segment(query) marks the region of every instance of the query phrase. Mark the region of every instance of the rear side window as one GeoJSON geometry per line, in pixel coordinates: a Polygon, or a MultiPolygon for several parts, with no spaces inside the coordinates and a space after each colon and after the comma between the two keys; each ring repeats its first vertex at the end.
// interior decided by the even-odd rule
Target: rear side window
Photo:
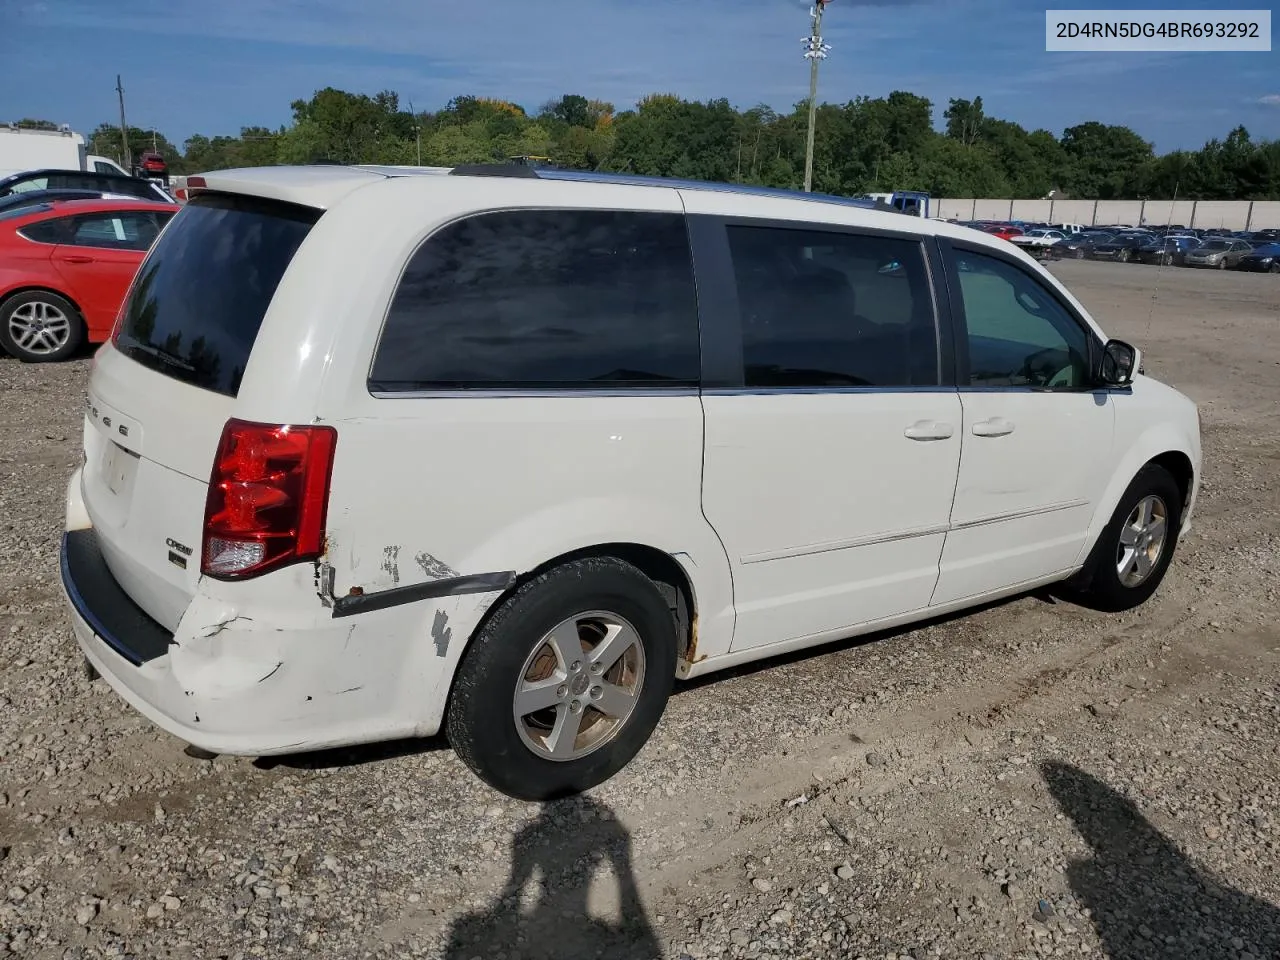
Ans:
{"type": "Polygon", "coordinates": [[[763,388],[892,387],[935,385],[939,382],[939,360],[934,305],[924,253],[918,240],[782,227],[730,226],[728,231],[742,323],[745,386],[763,388]]]}
{"type": "Polygon", "coordinates": [[[74,219],[70,238],[66,242],[70,245],[145,252],[154,242],[163,226],[173,214],[167,213],[140,212],[113,212],[78,216],[74,219]]]}
{"type": "Polygon", "coordinates": [[[139,271],[126,306],[115,346],[135,361],[183,382],[229,396],[235,396],[264,316],[284,272],[321,212],[310,208],[247,197],[207,194],[192,199],[158,240],[139,271]]]}
{"type": "Polygon", "coordinates": [[[446,389],[593,387],[697,385],[700,373],[696,297],[686,225],[680,214],[632,212],[534,210],[483,214],[451,224],[428,239],[411,258],[391,305],[371,371],[370,388],[376,392],[446,389]]]}
{"type": "MultiPolygon", "coordinates": [[[[18,230],[21,235],[35,242],[49,244],[56,244],[64,242],[70,233],[70,218],[63,217],[54,219],[40,221],[23,227],[18,230]]],[[[14,212],[15,215],[27,215],[34,211],[29,208],[14,212]]]]}

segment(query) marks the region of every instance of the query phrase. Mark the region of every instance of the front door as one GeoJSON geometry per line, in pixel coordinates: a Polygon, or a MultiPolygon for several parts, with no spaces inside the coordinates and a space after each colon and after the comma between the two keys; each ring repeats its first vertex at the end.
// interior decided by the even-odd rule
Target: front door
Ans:
{"type": "Polygon", "coordinates": [[[1030,269],[1013,258],[956,245],[949,257],[955,311],[963,321],[957,328],[957,361],[963,419],[960,471],[934,604],[940,605],[1039,580],[1072,567],[1081,555],[1090,523],[1110,474],[1115,412],[1108,392],[1092,388],[1090,358],[1098,347],[1092,331],[1030,269]]]}
{"type": "Polygon", "coordinates": [[[734,358],[729,384],[705,388],[704,512],[725,546],[733,576],[736,619],[733,649],[742,650],[800,638],[823,639],[860,625],[927,607],[935,586],[960,456],[960,404],[954,386],[941,386],[938,327],[928,258],[919,237],[738,220],[695,225],[695,235],[723,252],[722,270],[704,273],[706,246],[699,252],[699,293],[705,311],[730,303],[729,318],[703,345],[734,358]],[[726,330],[733,343],[715,339],[726,330]]]}

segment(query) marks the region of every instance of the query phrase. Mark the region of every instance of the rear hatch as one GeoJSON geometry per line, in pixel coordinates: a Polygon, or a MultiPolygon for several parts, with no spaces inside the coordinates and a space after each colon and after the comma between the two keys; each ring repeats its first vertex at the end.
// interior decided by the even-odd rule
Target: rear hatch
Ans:
{"type": "Polygon", "coordinates": [[[239,386],[265,314],[283,274],[322,211],[260,198],[205,193],[192,199],[168,225],[142,265],[121,313],[112,344],[99,353],[89,387],[86,413],[83,494],[105,560],[115,578],[140,607],[169,630],[174,630],[196,590],[208,483],[222,430],[233,409],[239,386]]]}

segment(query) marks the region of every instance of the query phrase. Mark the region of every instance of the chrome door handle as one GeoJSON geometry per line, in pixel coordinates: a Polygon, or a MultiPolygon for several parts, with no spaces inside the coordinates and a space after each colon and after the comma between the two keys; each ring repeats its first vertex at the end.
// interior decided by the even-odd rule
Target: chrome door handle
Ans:
{"type": "Polygon", "coordinates": [[[984,437],[996,437],[1008,435],[1014,431],[1015,424],[1000,417],[994,417],[990,419],[974,423],[972,427],[972,433],[977,436],[984,437]]]}
{"type": "Polygon", "coordinates": [[[939,422],[931,420],[920,420],[904,429],[904,435],[910,439],[923,441],[948,439],[954,435],[954,428],[952,424],[939,422]]]}

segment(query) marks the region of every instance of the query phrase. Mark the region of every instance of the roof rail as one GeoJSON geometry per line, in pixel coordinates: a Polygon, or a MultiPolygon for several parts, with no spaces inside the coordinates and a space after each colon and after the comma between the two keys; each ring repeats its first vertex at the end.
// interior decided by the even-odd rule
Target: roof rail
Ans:
{"type": "Polygon", "coordinates": [[[449,175],[458,176],[476,176],[499,177],[528,178],[540,178],[538,171],[535,167],[529,165],[517,163],[476,163],[456,166],[451,170],[449,175]]]}
{"type": "Polygon", "coordinates": [[[672,189],[698,190],[735,193],[785,199],[796,199],[858,207],[906,215],[904,211],[879,199],[854,198],[789,189],[699,180],[595,171],[583,171],[551,166],[538,166],[518,162],[514,163],[481,163],[460,165],[450,170],[450,175],[525,178],[564,181],[592,182],[619,185],[651,186],[672,189]]]}

